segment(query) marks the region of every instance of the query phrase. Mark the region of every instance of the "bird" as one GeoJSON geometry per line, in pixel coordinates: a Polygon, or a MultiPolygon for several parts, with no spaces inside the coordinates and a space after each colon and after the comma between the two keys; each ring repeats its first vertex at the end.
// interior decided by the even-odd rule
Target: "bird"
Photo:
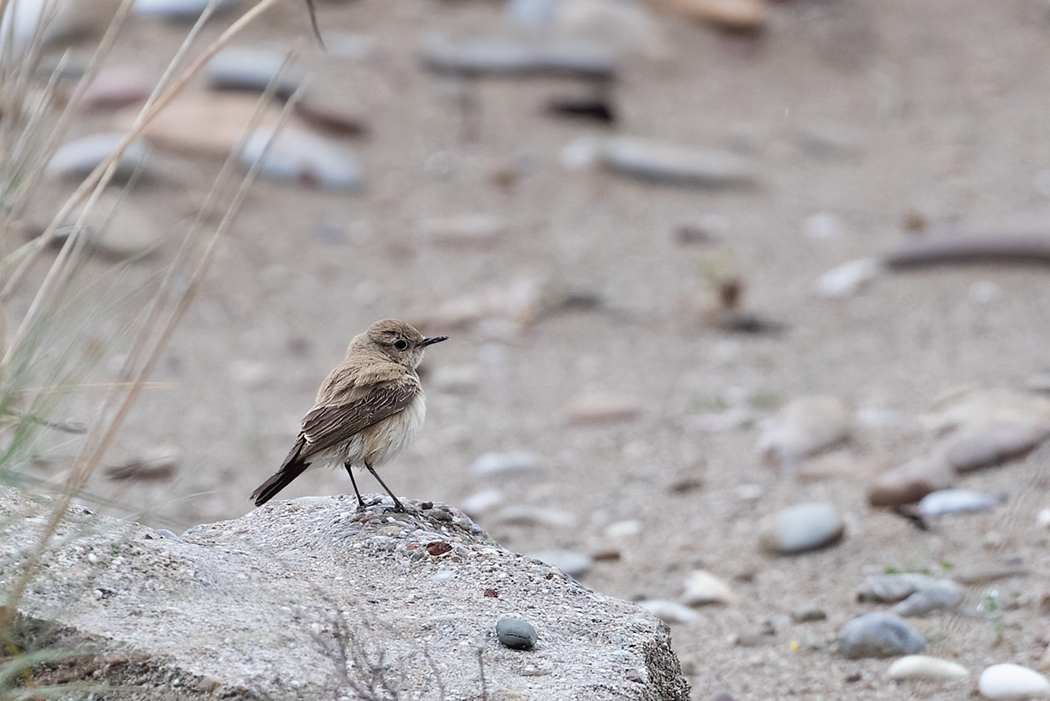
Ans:
{"type": "Polygon", "coordinates": [[[447,336],[426,337],[408,323],[394,319],[385,319],[374,323],[350,341],[344,359],[331,371],[318,390],[314,406],[303,418],[297,439],[278,470],[250,495],[256,506],[263,505],[312,465],[324,465],[341,462],[350,477],[360,509],[366,506],[357,487],[352,468],[356,466],[367,469],[393,500],[395,511],[405,511],[405,507],[378,475],[374,468],[391,459],[411,442],[422,426],[425,416],[425,398],[417,371],[427,346],[447,340],[447,336]]]}

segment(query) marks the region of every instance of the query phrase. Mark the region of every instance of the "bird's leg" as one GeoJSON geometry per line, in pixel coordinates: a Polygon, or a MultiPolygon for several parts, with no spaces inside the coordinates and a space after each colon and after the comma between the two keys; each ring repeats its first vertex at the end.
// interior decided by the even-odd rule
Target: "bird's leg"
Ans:
{"type": "Polygon", "coordinates": [[[382,480],[367,460],[364,464],[366,468],[380,484],[391,497],[394,503],[394,510],[400,512],[405,512],[406,510],[402,503],[400,501],[387,486],[382,480]]]}
{"type": "Polygon", "coordinates": [[[348,461],[344,462],[344,466],[350,478],[359,504],[358,510],[366,508],[357,486],[352,471],[352,464],[348,461]]]}

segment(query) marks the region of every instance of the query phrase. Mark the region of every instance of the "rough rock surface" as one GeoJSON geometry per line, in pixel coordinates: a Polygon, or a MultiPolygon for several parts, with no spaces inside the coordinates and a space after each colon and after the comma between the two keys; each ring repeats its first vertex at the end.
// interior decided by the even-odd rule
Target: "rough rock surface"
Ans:
{"type": "MultiPolygon", "coordinates": [[[[688,690],[665,625],[636,605],[594,593],[554,568],[502,549],[464,514],[448,507],[411,502],[409,514],[392,513],[377,505],[358,512],[353,497],[309,497],[268,505],[235,520],[198,526],[179,536],[72,508],[19,608],[24,621],[51,621],[64,628],[63,640],[89,644],[107,681],[146,687],[141,698],[400,698],[631,699],[688,699],[688,690]],[[533,651],[506,650],[496,641],[496,620],[509,613],[527,619],[539,633],[533,651]],[[121,668],[122,676],[105,676],[109,668],[121,668]],[[150,670],[137,678],[127,670],[150,670]]],[[[0,591],[6,591],[47,518],[50,502],[0,487],[0,591]]]]}

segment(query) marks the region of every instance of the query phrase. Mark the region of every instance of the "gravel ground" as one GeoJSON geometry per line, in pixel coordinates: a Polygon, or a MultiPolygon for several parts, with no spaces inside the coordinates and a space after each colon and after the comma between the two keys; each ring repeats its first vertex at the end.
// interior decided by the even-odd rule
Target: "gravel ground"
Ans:
{"type": "MultiPolygon", "coordinates": [[[[382,472],[398,495],[459,505],[482,489],[499,489],[506,505],[530,506],[527,518],[500,518],[500,506],[477,519],[497,540],[517,552],[564,549],[600,557],[580,580],[594,590],[630,599],[676,599],[689,572],[701,566],[729,581],[740,602],[701,610],[701,621],[671,627],[696,698],[955,698],[969,694],[974,680],[899,686],[886,677],[886,660],[843,660],[827,644],[847,620],[881,607],[855,601],[853,592],[865,575],[889,567],[940,572],[1021,565],[1028,574],[969,586],[959,614],[914,620],[935,655],[959,661],[975,674],[994,661],[1037,666],[1047,640],[1047,534],[1035,517],[1047,504],[1047,445],[1012,465],[963,478],[958,485],[1008,495],[1008,504],[988,515],[945,517],[924,533],[902,518],[867,507],[866,488],[874,475],[929,450],[918,418],[938,397],[958,386],[1014,387],[1047,370],[1050,290],[1042,267],[990,265],[879,272],[870,284],[842,300],[816,295],[815,279],[843,262],[884,254],[905,241],[907,224],[956,215],[1004,219],[1018,213],[1048,214],[1046,108],[1050,95],[1050,11],[1044,2],[798,0],[774,5],[763,35],[728,35],[674,16],[657,16],[611,93],[618,120],[612,128],[548,115],[550,99],[587,95],[583,85],[564,79],[458,81],[425,71],[415,53],[426,31],[499,32],[505,19],[497,2],[359,0],[318,6],[324,32],[367,35],[374,44],[364,61],[339,60],[306,43],[299,62],[314,73],[313,89],[360,104],[369,135],[344,141],[363,161],[368,188],[353,197],[260,180],[156,375],[109,456],[115,465],[167,444],[182,452],[173,482],[128,484],[97,477],[89,490],[118,501],[110,510],[175,530],[248,512],[247,495],[280,464],[319,383],[353,336],[379,317],[400,317],[452,338],[427,356],[428,419],[417,442],[382,472]],[[604,171],[566,171],[559,162],[562,147],[580,136],[621,134],[734,151],[756,164],[753,186],[704,189],[645,183],[604,171]],[[727,431],[702,430],[701,413],[738,405],[758,420],[795,397],[834,394],[861,417],[848,444],[822,463],[804,463],[789,474],[762,463],[753,420],[727,431]],[[797,557],[768,556],[758,545],[759,518],[803,501],[831,501],[847,520],[846,538],[836,547],[797,557]],[[731,333],[705,323],[697,302],[713,293],[702,269],[741,277],[746,311],[782,330],[763,334],[731,333]],[[449,246],[423,239],[420,222],[472,213],[503,217],[508,229],[486,245],[449,246]],[[456,299],[506,299],[521,290],[541,290],[541,302],[475,323],[453,323],[446,306],[456,299]],[[596,392],[616,395],[638,411],[631,419],[584,425],[573,421],[575,401],[596,392]],[[535,468],[497,477],[475,477],[470,464],[486,451],[527,451],[536,455],[535,468]],[[712,228],[715,244],[682,243],[682,226],[712,228]],[[789,614],[810,605],[827,612],[823,622],[791,623],[789,614]],[[977,610],[991,588],[997,590],[999,613],[977,610]],[[599,301],[593,306],[556,304],[568,294],[599,301]]],[[[219,163],[169,155],[170,176],[140,195],[164,223],[185,217],[219,163]]],[[[183,30],[139,20],[122,40],[115,58],[160,68],[183,30]]],[[[308,25],[299,3],[284,3],[239,40],[248,46],[307,37],[308,25]]],[[[345,472],[317,470],[298,479],[281,497],[349,492],[345,472]]],[[[129,270],[124,282],[142,280],[159,265],[145,260],[129,270]]],[[[62,447],[41,475],[61,472],[62,447]]],[[[106,122],[103,114],[77,125],[84,133],[106,122]]]]}

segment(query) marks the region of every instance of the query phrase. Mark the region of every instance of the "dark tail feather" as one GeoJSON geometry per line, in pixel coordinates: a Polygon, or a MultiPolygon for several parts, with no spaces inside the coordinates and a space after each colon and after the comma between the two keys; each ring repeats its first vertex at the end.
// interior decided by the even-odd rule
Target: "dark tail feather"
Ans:
{"type": "Polygon", "coordinates": [[[253,492],[250,497],[254,502],[256,506],[261,506],[271,499],[309,467],[310,463],[298,457],[303,445],[298,444],[285,460],[280,469],[253,492]]]}

